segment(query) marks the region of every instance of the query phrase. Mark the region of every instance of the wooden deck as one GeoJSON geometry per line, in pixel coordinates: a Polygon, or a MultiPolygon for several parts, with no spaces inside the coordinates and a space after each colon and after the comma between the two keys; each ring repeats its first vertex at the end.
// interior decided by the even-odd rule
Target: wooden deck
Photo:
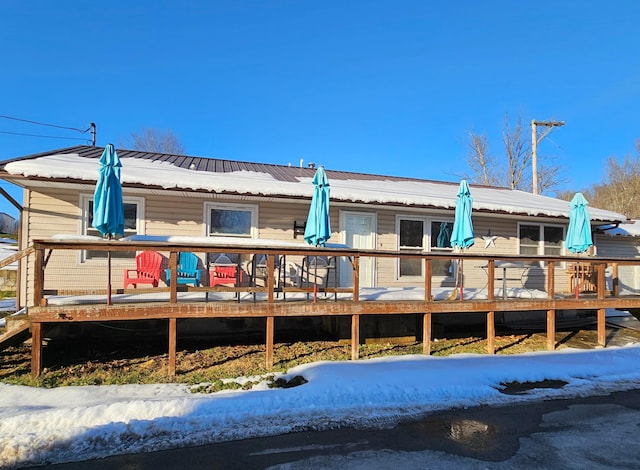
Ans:
{"type": "Polygon", "coordinates": [[[169,374],[174,375],[176,368],[177,320],[201,318],[266,318],[266,365],[273,365],[274,321],[275,317],[298,317],[349,316],[351,325],[351,358],[358,359],[361,339],[360,318],[365,315],[422,314],[423,353],[431,352],[432,314],[480,313],[485,315],[489,354],[495,353],[495,314],[499,312],[546,312],[547,349],[555,349],[555,312],[566,310],[597,312],[598,345],[606,346],[605,309],[640,309],[640,293],[630,292],[620,295],[618,287],[618,266],[640,264],[640,260],[595,258],[454,254],[409,254],[397,252],[366,251],[343,248],[320,248],[260,245],[257,239],[254,246],[145,242],[35,241],[32,253],[34,278],[32,283],[33,305],[28,308],[28,317],[31,324],[33,350],[32,359],[32,375],[38,376],[42,367],[43,341],[43,324],[124,320],[166,320],[168,329],[169,374]],[[107,288],[77,285],[72,288],[50,288],[46,277],[48,260],[53,252],[82,250],[123,251],[154,250],[168,254],[168,266],[175,280],[177,254],[183,250],[201,253],[220,252],[249,255],[267,254],[266,278],[263,286],[252,283],[238,287],[179,286],[174,283],[170,286],[146,289],[110,289],[110,295],[131,296],[131,301],[120,300],[109,305],[104,301],[100,303],[54,304],[55,296],[107,296],[107,288]],[[419,300],[370,300],[361,295],[364,290],[359,287],[359,264],[362,257],[385,258],[418,257],[424,261],[424,284],[420,286],[423,298],[419,300]],[[292,257],[317,256],[340,257],[348,260],[352,269],[351,285],[347,287],[309,285],[287,286],[279,285],[275,260],[282,256],[292,257]],[[436,300],[432,271],[433,260],[461,259],[469,266],[468,260],[483,264],[486,274],[486,299],[436,300]],[[504,261],[544,265],[543,298],[496,298],[496,262],[504,261]],[[556,291],[555,270],[559,263],[586,262],[593,266],[595,292],[574,294],[556,291]],[[225,293],[230,296],[243,294],[243,300],[191,300],[183,293],[200,295],[225,293]],[[135,296],[146,293],[163,294],[167,300],[133,301],[135,296]],[[606,290],[605,270],[611,268],[610,290],[606,290]],[[316,298],[319,290],[323,295],[322,301],[316,298]]]}

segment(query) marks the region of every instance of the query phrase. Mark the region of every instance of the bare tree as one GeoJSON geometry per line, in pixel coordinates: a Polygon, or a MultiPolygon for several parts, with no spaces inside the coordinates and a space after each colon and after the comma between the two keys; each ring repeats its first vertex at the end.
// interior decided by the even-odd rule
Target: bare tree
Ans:
{"type": "Polygon", "coordinates": [[[531,150],[530,141],[523,139],[523,133],[522,118],[518,119],[514,129],[510,127],[508,116],[505,116],[505,120],[502,134],[502,138],[504,147],[507,164],[507,171],[509,187],[512,189],[524,189],[531,184],[527,178],[528,174],[527,171],[530,167],[531,157],[531,150]]]}
{"type": "Polygon", "coordinates": [[[496,167],[495,158],[489,154],[488,148],[487,137],[485,134],[477,134],[473,132],[469,132],[467,164],[473,175],[473,177],[465,175],[464,177],[473,181],[477,181],[485,185],[498,185],[501,180],[500,176],[495,171],[496,167]]]}
{"type": "Polygon", "coordinates": [[[640,218],[640,140],[636,144],[638,154],[635,157],[631,156],[626,156],[620,163],[616,157],[610,157],[607,161],[605,181],[601,184],[593,186],[587,193],[589,196],[588,200],[592,206],[598,207],[618,212],[623,214],[630,218],[640,218]]]}
{"type": "MultiPolygon", "coordinates": [[[[530,136],[522,123],[522,118],[518,118],[514,126],[510,124],[508,115],[506,115],[502,131],[502,140],[504,151],[504,159],[497,158],[489,153],[486,135],[469,132],[468,154],[466,160],[470,173],[464,176],[473,181],[488,185],[505,186],[514,189],[531,191],[531,147],[530,136]]],[[[548,193],[562,182],[560,178],[561,170],[559,166],[550,165],[540,165],[538,170],[539,184],[541,193],[548,193]]]]}
{"type": "Polygon", "coordinates": [[[119,144],[122,147],[151,152],[170,154],[176,154],[180,155],[185,153],[185,148],[171,130],[162,131],[155,129],[143,128],[140,133],[132,132],[130,141],[119,144]]]}

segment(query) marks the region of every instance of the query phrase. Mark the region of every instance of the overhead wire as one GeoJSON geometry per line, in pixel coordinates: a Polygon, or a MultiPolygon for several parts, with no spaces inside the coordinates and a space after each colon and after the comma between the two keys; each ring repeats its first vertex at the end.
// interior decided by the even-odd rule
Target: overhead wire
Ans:
{"type": "Polygon", "coordinates": [[[82,133],[85,133],[92,129],[90,127],[83,130],[82,129],[66,126],[62,126],[54,124],[46,123],[9,116],[4,115],[0,115],[0,118],[11,120],[39,125],[63,129],[72,130],[82,133]]]}
{"type": "Polygon", "coordinates": [[[86,142],[90,142],[92,140],[86,138],[68,137],[56,136],[42,135],[25,133],[21,133],[6,131],[0,131],[1,134],[17,135],[22,136],[38,137],[45,138],[57,139],[68,140],[77,140],[86,142]]]}

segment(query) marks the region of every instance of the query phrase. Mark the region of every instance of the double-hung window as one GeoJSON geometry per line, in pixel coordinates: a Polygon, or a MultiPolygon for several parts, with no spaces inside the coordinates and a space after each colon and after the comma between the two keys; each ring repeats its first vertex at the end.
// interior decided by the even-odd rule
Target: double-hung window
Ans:
{"type": "MultiPolygon", "coordinates": [[[[144,205],[144,198],[123,197],[124,213],[124,237],[143,233],[144,205]]],[[[81,233],[84,235],[101,236],[103,235],[93,227],[93,195],[81,195],[82,221],[81,233]]],[[[98,259],[106,259],[107,255],[106,251],[86,250],[83,254],[83,260],[98,259]]],[[[111,254],[113,258],[134,258],[136,253],[123,251],[115,251],[111,254]]]]}
{"type": "MultiPolygon", "coordinates": [[[[427,252],[451,252],[450,240],[453,223],[451,221],[405,216],[399,216],[397,220],[397,229],[399,244],[398,248],[400,252],[421,254],[427,252]]],[[[398,278],[424,277],[424,263],[422,258],[408,258],[402,257],[399,262],[398,269],[398,278]]],[[[434,260],[432,264],[433,276],[447,276],[451,274],[451,262],[447,260],[434,260]]]]}
{"type": "MultiPolygon", "coordinates": [[[[435,220],[431,220],[430,225],[430,251],[435,252],[448,253],[453,251],[450,243],[453,226],[453,221],[435,220]]],[[[438,259],[432,261],[432,271],[434,276],[448,276],[452,275],[452,262],[450,259],[444,260],[436,260],[438,259]]]]}
{"type": "Polygon", "coordinates": [[[564,237],[564,227],[556,225],[534,224],[528,224],[522,223],[518,225],[519,233],[519,254],[524,255],[545,255],[560,256],[562,253],[562,249],[564,237]]]}
{"type": "MultiPolygon", "coordinates": [[[[420,254],[424,252],[426,247],[426,235],[425,231],[426,221],[419,219],[401,218],[398,220],[399,244],[399,251],[406,253],[413,253],[420,254]]],[[[401,257],[399,261],[399,277],[423,276],[423,262],[421,258],[415,258],[401,257]]]]}
{"type": "Polygon", "coordinates": [[[206,228],[208,236],[226,236],[237,237],[256,238],[257,234],[257,225],[258,209],[256,205],[235,204],[213,203],[205,203],[206,228]]]}

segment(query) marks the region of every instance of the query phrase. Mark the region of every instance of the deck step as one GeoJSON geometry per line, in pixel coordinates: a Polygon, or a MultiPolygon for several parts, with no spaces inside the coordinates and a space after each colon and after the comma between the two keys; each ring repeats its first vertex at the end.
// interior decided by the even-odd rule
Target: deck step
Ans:
{"type": "Polygon", "coordinates": [[[6,317],[7,323],[6,328],[0,329],[0,351],[1,351],[9,347],[15,346],[22,343],[31,337],[30,326],[29,321],[23,316],[16,318],[6,317]]]}

